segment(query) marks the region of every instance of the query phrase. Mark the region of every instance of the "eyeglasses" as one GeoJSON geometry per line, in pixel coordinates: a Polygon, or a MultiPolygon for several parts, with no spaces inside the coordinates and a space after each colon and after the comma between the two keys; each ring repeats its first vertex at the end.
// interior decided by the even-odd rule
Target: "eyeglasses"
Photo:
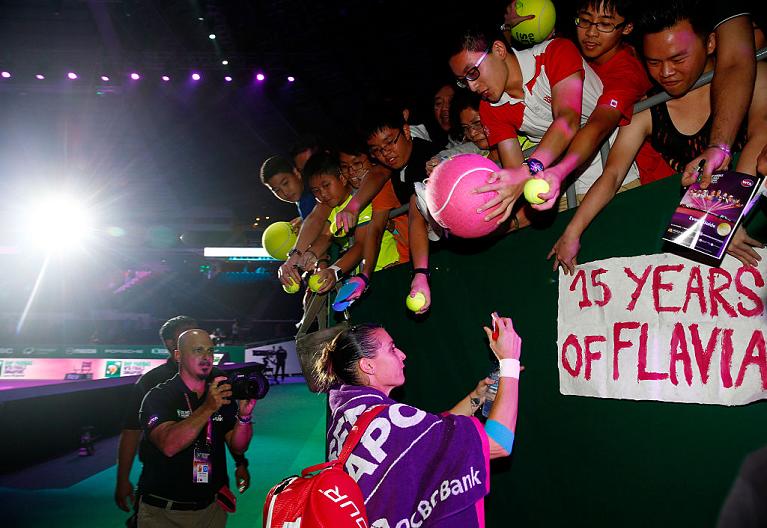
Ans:
{"type": "Polygon", "coordinates": [[[396,136],[393,139],[386,142],[380,146],[372,146],[368,149],[373,156],[379,156],[386,152],[393,150],[400,137],[403,131],[400,129],[396,136]]]}
{"type": "Polygon", "coordinates": [[[340,171],[343,173],[351,175],[351,174],[355,174],[363,170],[365,165],[364,161],[356,161],[349,164],[344,164],[340,165],[340,171]]]}
{"type": "Polygon", "coordinates": [[[480,76],[480,72],[479,67],[488,55],[491,52],[492,48],[488,48],[478,60],[473,67],[466,71],[465,75],[461,77],[457,77],[455,81],[457,86],[461,88],[468,88],[468,82],[477,80],[480,76]]]}
{"type": "Polygon", "coordinates": [[[618,24],[614,24],[606,22],[595,22],[585,19],[577,17],[573,20],[576,26],[582,29],[588,29],[594,25],[598,31],[604,33],[611,33],[621,28],[626,25],[625,21],[618,24]]]}
{"type": "Polygon", "coordinates": [[[465,136],[469,136],[476,133],[484,133],[484,128],[480,120],[473,122],[466,125],[461,125],[461,127],[465,136]]]}

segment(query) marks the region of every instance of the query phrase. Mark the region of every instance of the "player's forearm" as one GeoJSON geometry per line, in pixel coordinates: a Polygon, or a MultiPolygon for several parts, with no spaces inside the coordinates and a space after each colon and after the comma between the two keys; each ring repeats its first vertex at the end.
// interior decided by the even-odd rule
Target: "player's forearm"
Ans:
{"type": "Polygon", "coordinates": [[[141,436],[142,430],[124,429],[121,432],[118,447],[117,470],[117,477],[118,481],[123,480],[128,480],[141,436]]]}
{"type": "MultiPolygon", "coordinates": [[[[515,433],[518,413],[518,395],[519,379],[508,377],[501,377],[499,380],[498,390],[487,420],[493,420],[500,423],[511,431],[515,433]]],[[[497,458],[511,454],[499,446],[495,441],[491,441],[490,458],[497,458]]]]}

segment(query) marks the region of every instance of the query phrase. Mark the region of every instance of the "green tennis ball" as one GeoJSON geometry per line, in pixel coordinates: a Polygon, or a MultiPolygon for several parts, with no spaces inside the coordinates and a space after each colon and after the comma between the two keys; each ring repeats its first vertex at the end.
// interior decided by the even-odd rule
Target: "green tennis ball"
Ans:
{"type": "Polygon", "coordinates": [[[532,204],[542,204],[545,200],[538,197],[538,194],[548,192],[550,188],[549,184],[546,180],[538,178],[534,178],[527,181],[524,187],[524,196],[527,201],[532,204]]]}
{"type": "Polygon", "coordinates": [[[406,298],[406,305],[408,309],[414,312],[421,310],[426,303],[426,298],[423,293],[419,291],[415,296],[408,295],[406,298]]]}
{"type": "Polygon", "coordinates": [[[291,278],[290,280],[290,284],[291,285],[287,286],[283,284],[283,288],[285,292],[290,294],[294,294],[298,292],[300,288],[299,284],[297,283],[291,278]]]}
{"type": "Polygon", "coordinates": [[[262,247],[266,250],[269,255],[278,260],[286,261],[288,257],[287,253],[295,244],[297,236],[289,222],[281,221],[272,224],[265,229],[262,235],[262,247]]]}
{"type": "Polygon", "coordinates": [[[551,0],[517,0],[516,5],[517,14],[520,16],[535,15],[535,18],[523,21],[515,26],[511,29],[511,36],[519,42],[528,45],[542,43],[554,28],[556,17],[556,11],[554,5],[551,0]]]}
{"type": "Polygon", "coordinates": [[[314,274],[309,278],[308,283],[310,290],[314,292],[318,292],[324,282],[325,281],[321,281],[319,275],[315,274],[314,274]]]}

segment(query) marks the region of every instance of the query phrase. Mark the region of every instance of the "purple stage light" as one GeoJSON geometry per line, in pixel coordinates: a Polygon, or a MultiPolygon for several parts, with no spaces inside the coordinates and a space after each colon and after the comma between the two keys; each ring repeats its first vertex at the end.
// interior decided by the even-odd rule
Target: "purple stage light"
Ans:
{"type": "Polygon", "coordinates": [[[11,76],[11,74],[10,73],[6,71],[2,71],[0,74],[1,77],[2,75],[2,78],[10,78],[11,76]]]}
{"type": "Polygon", "coordinates": [[[260,82],[264,81],[265,79],[265,75],[261,73],[259,73],[256,75],[256,79],[260,82]]]}
{"type": "Polygon", "coordinates": [[[292,82],[291,83],[295,81],[295,77],[291,76],[288,76],[287,78],[288,82],[292,82]]]}
{"type": "Polygon", "coordinates": [[[201,75],[200,74],[195,72],[196,73],[193,73],[191,77],[194,81],[198,81],[201,79],[201,75]]]}
{"type": "Polygon", "coordinates": [[[139,74],[134,72],[130,74],[130,78],[133,80],[138,80],[140,79],[140,75],[139,74]]]}
{"type": "Polygon", "coordinates": [[[41,74],[37,74],[35,75],[36,79],[40,80],[44,80],[45,78],[45,76],[41,74]]]}
{"type": "Polygon", "coordinates": [[[78,79],[78,75],[76,73],[72,72],[68,72],[67,76],[70,80],[74,80],[78,79]]]}
{"type": "Polygon", "coordinates": [[[226,82],[230,82],[232,81],[232,77],[230,76],[225,76],[224,79],[226,82]]]}
{"type": "Polygon", "coordinates": [[[109,82],[110,80],[109,76],[103,75],[99,78],[104,82],[109,82]]]}
{"type": "Polygon", "coordinates": [[[162,81],[166,82],[170,81],[170,77],[166,75],[164,75],[161,77],[162,81]]]}

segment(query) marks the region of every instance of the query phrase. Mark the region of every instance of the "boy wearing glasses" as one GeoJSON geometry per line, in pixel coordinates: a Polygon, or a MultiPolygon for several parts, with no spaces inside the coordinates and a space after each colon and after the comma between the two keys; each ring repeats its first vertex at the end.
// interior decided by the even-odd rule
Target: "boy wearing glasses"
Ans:
{"type": "MultiPolygon", "coordinates": [[[[488,131],[489,145],[497,145],[504,169],[490,176],[487,185],[477,188],[478,193],[496,191],[498,195],[486,203],[480,210],[490,212],[484,220],[502,223],[510,217],[526,181],[552,164],[562,155],[596,106],[602,91],[602,83],[593,69],[586,64],[574,44],[567,39],[555,38],[521,51],[509,50],[503,38],[497,39],[477,29],[470,29],[462,34],[455,44],[448,63],[455,76],[457,84],[479,94],[483,100],[480,106],[481,119],[488,131]],[[525,161],[517,137],[520,132],[525,133],[531,141],[538,143],[533,157],[525,161]]],[[[595,159],[596,167],[589,167],[588,173],[595,179],[600,172],[599,159],[595,159]]]]}
{"type": "MultiPolygon", "coordinates": [[[[353,234],[355,243],[330,267],[326,258],[316,261],[321,284],[318,293],[322,294],[330,290],[341,277],[354,269],[364,259],[360,272],[353,279],[362,283],[358,297],[367,285],[373,272],[408,260],[407,247],[407,227],[403,230],[393,225],[391,230],[387,229],[388,213],[394,204],[399,205],[388,181],[372,202],[359,214],[353,234]],[[384,229],[373,229],[377,226],[384,229]]],[[[327,247],[325,241],[334,238],[347,247],[349,234],[335,223],[336,214],[350,201],[354,189],[340,168],[337,156],[325,151],[314,154],[308,161],[304,170],[310,189],[318,201],[332,209],[326,218],[322,232],[312,246],[323,246],[315,252],[323,256],[327,247]]]]}
{"type": "MultiPolygon", "coordinates": [[[[585,0],[580,3],[574,20],[577,30],[577,41],[583,56],[602,81],[603,91],[586,124],[578,131],[562,159],[552,166],[547,168],[538,176],[549,182],[549,192],[538,195],[546,202],[531,206],[538,210],[547,210],[555,206],[565,180],[596,153],[604,141],[619,127],[631,122],[634,104],[641,99],[652,86],[633,48],[623,41],[633,30],[632,0],[585,0]]],[[[578,203],[582,201],[587,191],[596,179],[576,184],[578,203]]],[[[618,192],[639,186],[637,173],[633,172],[618,192]]],[[[560,210],[567,208],[564,197],[559,202],[560,210]]]]}

